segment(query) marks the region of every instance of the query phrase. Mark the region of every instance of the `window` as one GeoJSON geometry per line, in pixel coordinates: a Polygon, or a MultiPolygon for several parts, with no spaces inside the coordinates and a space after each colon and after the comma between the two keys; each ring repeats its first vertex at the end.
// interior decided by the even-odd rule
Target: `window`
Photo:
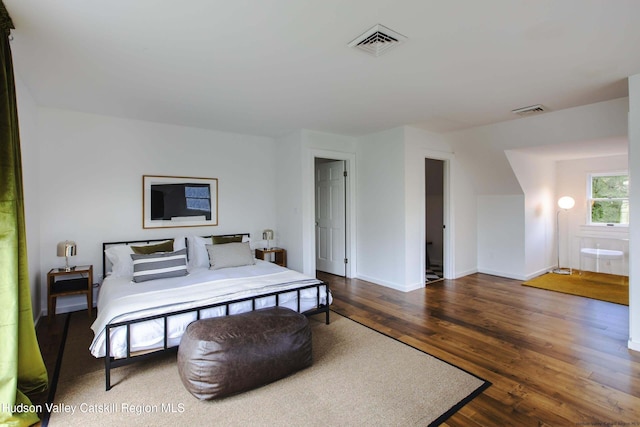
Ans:
{"type": "Polygon", "coordinates": [[[628,225],[629,221],[629,206],[628,193],[629,181],[627,173],[602,173],[589,175],[587,200],[590,207],[589,224],[596,225],[628,225]]]}

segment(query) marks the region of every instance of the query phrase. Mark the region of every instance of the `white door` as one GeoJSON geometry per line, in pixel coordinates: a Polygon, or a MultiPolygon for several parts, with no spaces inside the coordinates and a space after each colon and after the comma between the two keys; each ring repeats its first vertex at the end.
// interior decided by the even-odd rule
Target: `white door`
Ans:
{"type": "Polygon", "coordinates": [[[342,276],[346,276],[345,255],[345,234],[346,230],[345,193],[345,161],[330,161],[317,164],[315,172],[316,180],[315,190],[316,200],[316,269],[325,272],[342,276]]]}

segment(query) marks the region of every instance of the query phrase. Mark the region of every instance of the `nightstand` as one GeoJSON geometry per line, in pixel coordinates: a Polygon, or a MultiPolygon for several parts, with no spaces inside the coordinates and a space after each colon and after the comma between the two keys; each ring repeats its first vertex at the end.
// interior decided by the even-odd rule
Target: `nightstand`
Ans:
{"type": "Polygon", "coordinates": [[[272,248],[255,249],[255,257],[264,260],[274,262],[274,263],[283,267],[286,267],[287,263],[286,256],[286,249],[274,247],[272,248]],[[272,260],[271,254],[274,254],[274,259],[272,260]]]}
{"type": "Polygon", "coordinates": [[[55,316],[57,297],[79,294],[86,294],[89,318],[92,316],[93,296],[93,265],[87,266],[78,266],[70,271],[66,271],[55,268],[49,271],[47,275],[48,316],[50,320],[55,316]]]}

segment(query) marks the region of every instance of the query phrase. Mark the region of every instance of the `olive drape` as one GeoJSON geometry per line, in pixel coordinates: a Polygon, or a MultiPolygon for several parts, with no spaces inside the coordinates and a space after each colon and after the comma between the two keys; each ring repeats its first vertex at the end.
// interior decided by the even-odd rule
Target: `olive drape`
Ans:
{"type": "Polygon", "coordinates": [[[32,311],[28,272],[21,156],[13,66],[9,40],[12,24],[4,5],[0,3],[0,21],[1,27],[0,42],[0,425],[17,426],[27,426],[39,421],[35,409],[25,394],[46,389],[48,378],[36,337],[32,311]]]}

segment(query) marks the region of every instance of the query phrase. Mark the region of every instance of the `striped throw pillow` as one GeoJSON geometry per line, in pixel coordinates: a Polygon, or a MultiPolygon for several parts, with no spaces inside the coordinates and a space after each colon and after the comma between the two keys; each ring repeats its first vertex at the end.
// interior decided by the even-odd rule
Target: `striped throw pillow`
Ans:
{"type": "Polygon", "coordinates": [[[133,261],[133,281],[138,283],[151,280],[174,277],[178,277],[187,275],[187,263],[186,248],[173,252],[146,254],[130,254],[133,261]]]}

